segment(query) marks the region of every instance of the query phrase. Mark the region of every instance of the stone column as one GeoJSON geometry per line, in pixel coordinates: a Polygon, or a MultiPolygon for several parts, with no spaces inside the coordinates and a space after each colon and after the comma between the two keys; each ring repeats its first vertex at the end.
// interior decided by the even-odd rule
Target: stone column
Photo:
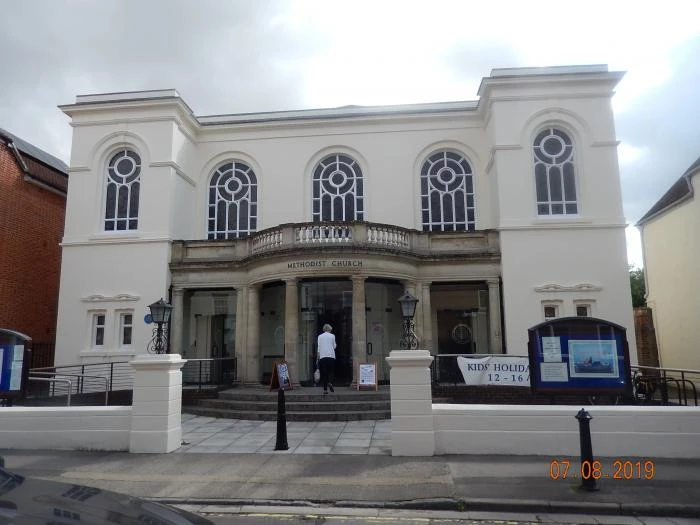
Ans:
{"type": "Polygon", "coordinates": [[[391,370],[390,374],[392,447],[392,456],[433,456],[435,452],[435,441],[432,408],[432,398],[430,368],[433,358],[427,350],[393,350],[387,360],[391,370]]]}
{"type": "Polygon", "coordinates": [[[490,353],[494,353],[499,354],[503,352],[501,322],[501,308],[499,284],[498,279],[490,279],[487,281],[489,292],[489,339],[490,353]]]}
{"type": "Polygon", "coordinates": [[[422,304],[423,328],[423,338],[421,342],[420,348],[427,350],[432,354],[436,352],[433,347],[432,322],[431,289],[430,289],[431,281],[422,281],[422,297],[420,297],[422,304]]]}
{"type": "Polygon", "coordinates": [[[246,346],[245,384],[261,384],[260,345],[259,331],[260,327],[260,289],[258,285],[253,285],[248,288],[248,316],[246,346]]]}
{"type": "Polygon", "coordinates": [[[285,348],[284,353],[289,369],[292,384],[295,386],[299,384],[300,376],[299,355],[299,315],[298,284],[296,278],[285,279],[286,288],[285,299],[285,348]]]}
{"type": "Polygon", "coordinates": [[[236,380],[246,383],[247,343],[247,333],[248,313],[247,302],[248,300],[247,287],[240,287],[236,289],[236,322],[235,345],[236,367],[236,380]]]}
{"type": "Polygon", "coordinates": [[[173,288],[172,295],[172,309],[169,329],[170,333],[169,353],[174,354],[182,355],[184,350],[183,340],[184,322],[184,302],[183,298],[184,294],[184,290],[180,288],[173,288]]]}
{"type": "Polygon", "coordinates": [[[356,387],[358,378],[356,377],[359,363],[365,361],[366,357],[366,312],[365,307],[366,303],[365,294],[365,282],[366,278],[362,276],[353,276],[351,279],[353,284],[352,297],[352,358],[353,364],[352,381],[351,385],[356,387]]]}
{"type": "Polygon", "coordinates": [[[181,368],[186,361],[178,354],[161,354],[159,355],[139,355],[130,363],[134,370],[132,417],[129,451],[133,453],[166,453],[175,450],[181,446],[181,419],[182,377],[181,368]]]}

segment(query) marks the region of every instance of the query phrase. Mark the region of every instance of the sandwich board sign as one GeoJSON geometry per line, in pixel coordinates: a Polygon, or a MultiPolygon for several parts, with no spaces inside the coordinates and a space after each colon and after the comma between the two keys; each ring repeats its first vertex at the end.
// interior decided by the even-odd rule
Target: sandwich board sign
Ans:
{"type": "Polygon", "coordinates": [[[273,369],[271,377],[270,390],[276,389],[288,390],[292,389],[290,374],[288,365],[286,361],[276,361],[273,365],[273,369]]]}
{"type": "Polygon", "coordinates": [[[357,389],[366,388],[374,388],[374,391],[378,389],[377,375],[376,370],[376,363],[360,363],[358,366],[358,374],[357,389]]]}

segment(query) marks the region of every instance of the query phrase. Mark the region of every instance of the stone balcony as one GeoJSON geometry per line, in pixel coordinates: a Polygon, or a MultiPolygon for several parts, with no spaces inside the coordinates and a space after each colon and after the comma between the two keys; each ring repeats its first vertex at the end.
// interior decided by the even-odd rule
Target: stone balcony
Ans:
{"type": "Polygon", "coordinates": [[[284,224],[257,232],[244,239],[230,240],[181,240],[173,242],[171,260],[173,265],[201,262],[234,262],[291,252],[317,251],[323,249],[375,252],[387,252],[424,257],[436,257],[452,255],[479,257],[501,257],[498,232],[491,230],[484,230],[468,232],[423,232],[390,225],[366,222],[309,222],[284,224]]]}

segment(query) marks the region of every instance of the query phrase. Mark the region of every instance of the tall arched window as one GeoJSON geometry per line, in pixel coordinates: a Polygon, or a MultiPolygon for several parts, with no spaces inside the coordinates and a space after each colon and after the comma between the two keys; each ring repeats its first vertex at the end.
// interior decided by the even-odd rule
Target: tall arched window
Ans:
{"type": "Polygon", "coordinates": [[[324,158],[317,164],[313,174],[313,186],[312,211],[313,221],[348,221],[363,220],[364,215],[363,192],[363,177],[361,169],[357,161],[345,154],[332,154],[324,158]]]}
{"type": "Polygon", "coordinates": [[[536,188],[537,208],[538,215],[569,215],[578,213],[576,190],[574,155],[572,140],[567,133],[555,128],[548,128],[541,131],[536,137],[533,144],[536,188]]]}
{"type": "Polygon", "coordinates": [[[219,167],[213,174],[209,185],[208,208],[208,239],[234,239],[244,237],[257,230],[257,182],[256,177],[251,167],[241,161],[228,161],[219,167]]]}
{"type": "Polygon", "coordinates": [[[471,231],[475,229],[475,196],[472,169],[468,161],[459,153],[445,150],[434,153],[424,162],[421,171],[421,203],[423,231],[471,231]]]}
{"type": "Polygon", "coordinates": [[[120,150],[110,158],[107,169],[107,185],[105,201],[105,220],[104,227],[105,231],[137,230],[138,226],[138,218],[140,183],[141,163],[140,156],[132,150],[124,148],[120,150]]]}

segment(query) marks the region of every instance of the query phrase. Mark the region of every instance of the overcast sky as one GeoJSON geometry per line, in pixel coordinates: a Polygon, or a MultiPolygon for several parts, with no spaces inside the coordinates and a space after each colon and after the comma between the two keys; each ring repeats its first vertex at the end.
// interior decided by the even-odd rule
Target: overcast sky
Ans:
{"type": "MultiPolygon", "coordinates": [[[[3,63],[0,72],[0,126],[69,163],[71,134],[68,118],[55,106],[73,102],[78,94],[169,88],[176,88],[197,115],[343,106],[466,100],[475,100],[479,81],[494,68],[607,63],[611,70],[627,71],[613,100],[617,130],[625,216],[633,225],[700,155],[700,0],[659,2],[592,0],[581,2],[556,1],[326,0],[0,0],[0,47],[3,63]]],[[[641,267],[641,254],[637,236],[628,228],[629,261],[641,267]]]]}

